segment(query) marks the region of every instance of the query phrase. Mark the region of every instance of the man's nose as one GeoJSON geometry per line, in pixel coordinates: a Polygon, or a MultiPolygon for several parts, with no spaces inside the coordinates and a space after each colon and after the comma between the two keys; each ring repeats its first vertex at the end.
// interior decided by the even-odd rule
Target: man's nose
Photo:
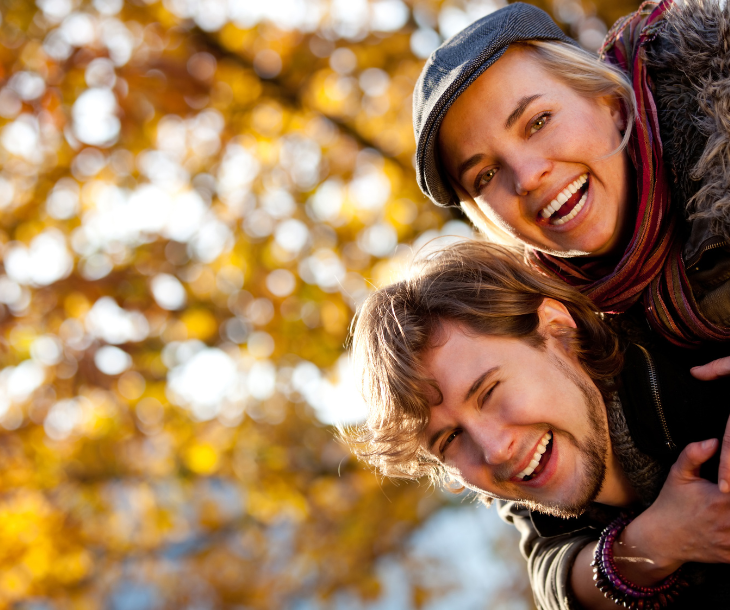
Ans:
{"type": "Polygon", "coordinates": [[[550,170],[551,165],[549,161],[543,157],[538,155],[518,155],[512,164],[512,168],[514,179],[514,185],[515,193],[519,196],[523,196],[539,188],[550,170]]]}
{"type": "Polygon", "coordinates": [[[511,460],[513,456],[515,447],[515,438],[508,428],[494,425],[488,427],[480,426],[471,432],[472,437],[478,446],[479,450],[487,464],[494,465],[505,463],[511,460]]]}

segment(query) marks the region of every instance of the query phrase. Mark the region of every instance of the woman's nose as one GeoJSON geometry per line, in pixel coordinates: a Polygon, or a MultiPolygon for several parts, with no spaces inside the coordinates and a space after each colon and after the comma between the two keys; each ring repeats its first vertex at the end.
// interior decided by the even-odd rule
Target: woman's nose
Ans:
{"type": "Polygon", "coordinates": [[[523,196],[538,189],[549,172],[550,168],[550,162],[545,158],[538,156],[523,156],[516,159],[513,165],[514,185],[515,193],[519,196],[523,196]]]}

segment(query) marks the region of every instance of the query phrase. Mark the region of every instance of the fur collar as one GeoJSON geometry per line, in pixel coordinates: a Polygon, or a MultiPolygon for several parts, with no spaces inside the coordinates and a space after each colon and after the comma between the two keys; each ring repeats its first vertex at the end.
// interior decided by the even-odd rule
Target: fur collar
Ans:
{"type": "Polygon", "coordinates": [[[721,3],[716,0],[678,0],[667,13],[664,28],[647,49],[647,61],[654,83],[665,161],[668,169],[673,205],[678,205],[688,220],[700,219],[709,232],[730,242],[730,95],[730,3],[721,3]]]}

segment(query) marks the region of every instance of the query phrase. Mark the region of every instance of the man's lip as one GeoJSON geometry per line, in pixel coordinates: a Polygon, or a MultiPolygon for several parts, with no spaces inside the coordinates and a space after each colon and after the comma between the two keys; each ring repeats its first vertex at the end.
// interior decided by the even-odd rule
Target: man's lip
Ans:
{"type": "Polygon", "coordinates": [[[546,484],[554,475],[557,469],[558,450],[557,448],[555,431],[552,431],[551,447],[548,461],[540,472],[528,481],[520,481],[522,485],[538,488],[546,484]]]}
{"type": "Polygon", "coordinates": [[[515,470],[515,474],[511,478],[512,480],[518,482],[523,483],[525,482],[522,478],[518,477],[518,474],[524,471],[531,461],[534,455],[537,451],[537,447],[544,436],[547,432],[551,432],[552,441],[554,437],[554,433],[550,430],[546,430],[538,439],[529,455],[523,462],[519,469],[515,470]]]}
{"type": "Polygon", "coordinates": [[[552,195],[543,199],[535,214],[538,224],[542,226],[548,226],[552,228],[562,228],[566,225],[554,225],[550,224],[550,217],[546,218],[542,218],[541,211],[551,203],[562,192],[571,184],[583,175],[587,173],[587,178],[588,188],[586,189],[586,193],[590,192],[591,184],[591,172],[582,172],[569,180],[561,187],[555,190],[552,195]]]}

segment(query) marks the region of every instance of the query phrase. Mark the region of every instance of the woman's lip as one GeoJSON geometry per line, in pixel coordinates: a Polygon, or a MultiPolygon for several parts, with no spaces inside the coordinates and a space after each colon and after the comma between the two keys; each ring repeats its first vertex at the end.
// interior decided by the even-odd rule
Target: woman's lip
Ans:
{"type": "Polygon", "coordinates": [[[537,223],[541,228],[557,232],[564,232],[570,230],[582,221],[582,218],[588,210],[592,203],[593,184],[592,175],[588,173],[587,189],[585,190],[586,199],[581,210],[577,213],[575,217],[561,225],[550,224],[549,219],[543,218],[538,212],[537,223]]]}

